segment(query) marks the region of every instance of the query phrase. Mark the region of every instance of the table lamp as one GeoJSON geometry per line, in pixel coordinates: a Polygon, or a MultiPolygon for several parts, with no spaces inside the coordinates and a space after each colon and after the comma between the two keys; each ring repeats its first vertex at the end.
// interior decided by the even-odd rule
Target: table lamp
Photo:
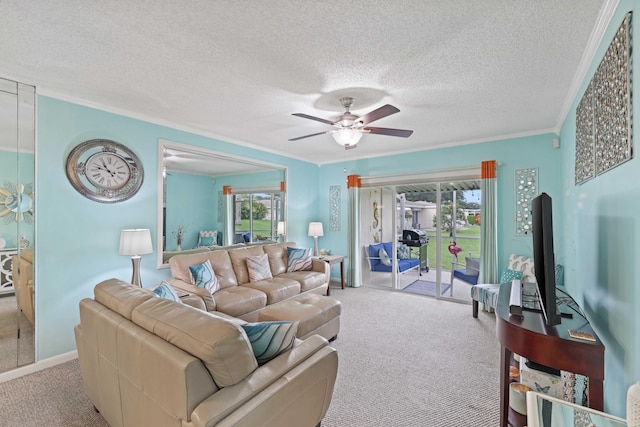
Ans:
{"type": "Polygon", "coordinates": [[[121,231],[119,254],[122,255],[131,256],[133,271],[131,283],[136,286],[142,287],[140,272],[140,255],[148,254],[153,252],[152,241],[149,229],[126,229],[121,231]]]}
{"type": "Polygon", "coordinates": [[[286,222],[282,221],[279,221],[277,224],[277,234],[278,236],[282,236],[284,242],[285,239],[286,231],[286,222]]]}
{"type": "Polygon", "coordinates": [[[309,223],[308,235],[314,237],[314,255],[317,256],[319,255],[318,246],[318,237],[323,236],[323,224],[320,222],[313,222],[309,223]]]}

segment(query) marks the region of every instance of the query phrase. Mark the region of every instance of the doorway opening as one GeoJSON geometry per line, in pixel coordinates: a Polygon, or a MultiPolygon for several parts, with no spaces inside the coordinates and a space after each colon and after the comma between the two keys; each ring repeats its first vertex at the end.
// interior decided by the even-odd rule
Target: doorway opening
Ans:
{"type": "Polygon", "coordinates": [[[364,250],[362,284],[366,286],[403,291],[471,304],[470,284],[451,277],[453,268],[464,268],[466,258],[480,258],[480,208],[482,199],[479,179],[449,179],[444,181],[362,188],[361,193],[361,218],[360,237],[364,250]],[[375,267],[375,262],[384,262],[384,255],[378,248],[385,248],[391,265],[385,272],[383,266],[375,267]]]}

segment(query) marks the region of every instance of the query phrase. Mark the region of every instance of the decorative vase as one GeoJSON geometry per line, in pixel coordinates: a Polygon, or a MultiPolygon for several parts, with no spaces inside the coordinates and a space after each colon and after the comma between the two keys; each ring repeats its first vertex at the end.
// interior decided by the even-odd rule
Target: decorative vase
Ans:
{"type": "Polygon", "coordinates": [[[176,251],[181,251],[181,246],[179,243],[176,248],[176,251]]]}

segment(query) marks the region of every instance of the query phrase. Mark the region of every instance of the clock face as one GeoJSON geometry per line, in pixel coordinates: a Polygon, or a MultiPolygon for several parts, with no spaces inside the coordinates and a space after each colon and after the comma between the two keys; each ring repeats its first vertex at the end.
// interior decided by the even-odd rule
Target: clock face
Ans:
{"type": "Polygon", "coordinates": [[[140,160],[129,148],[115,141],[100,139],[86,141],[78,145],[70,152],[66,162],[66,171],[69,181],[76,190],[89,199],[103,203],[113,203],[127,200],[137,193],[143,183],[143,170],[140,160]]]}
{"type": "Polygon", "coordinates": [[[95,187],[101,187],[107,189],[116,190],[125,186],[131,177],[131,170],[128,164],[124,158],[117,154],[108,152],[100,152],[90,156],[85,163],[85,174],[88,181],[92,183],[95,187]]]}

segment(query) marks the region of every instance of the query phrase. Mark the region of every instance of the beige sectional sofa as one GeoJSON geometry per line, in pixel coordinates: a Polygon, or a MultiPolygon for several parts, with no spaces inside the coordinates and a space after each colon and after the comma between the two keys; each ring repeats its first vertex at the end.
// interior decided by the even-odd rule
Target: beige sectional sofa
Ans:
{"type": "Polygon", "coordinates": [[[172,276],[167,281],[175,288],[200,297],[204,301],[207,311],[220,312],[249,321],[258,321],[260,312],[267,307],[308,293],[322,295],[326,295],[330,280],[330,270],[328,264],[320,260],[312,260],[312,270],[304,271],[287,272],[287,247],[297,247],[296,242],[287,242],[225,248],[197,253],[174,255],[169,261],[172,276]],[[191,273],[188,267],[202,263],[209,260],[220,285],[220,289],[212,294],[205,290],[191,284],[191,273]],[[267,253],[273,279],[250,282],[246,259],[247,257],[261,255],[267,253]]]}
{"type": "Polygon", "coordinates": [[[135,287],[114,278],[96,285],[93,298],[80,301],[80,324],[76,326],[75,333],[82,377],[86,392],[93,404],[111,426],[199,427],[210,426],[318,426],[325,415],[331,400],[337,372],[338,355],[323,337],[314,335],[305,340],[295,339],[292,347],[259,367],[248,339],[240,325],[243,321],[213,314],[176,302],[157,297],[151,290],[135,287]]]}

